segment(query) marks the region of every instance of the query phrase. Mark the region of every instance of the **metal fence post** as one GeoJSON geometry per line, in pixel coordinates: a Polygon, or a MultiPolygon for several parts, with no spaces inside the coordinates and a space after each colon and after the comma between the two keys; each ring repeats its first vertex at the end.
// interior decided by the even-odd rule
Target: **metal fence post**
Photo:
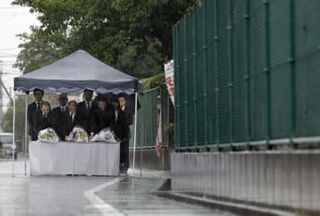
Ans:
{"type": "Polygon", "coordinates": [[[193,91],[193,95],[192,102],[193,100],[194,118],[194,140],[193,147],[198,147],[197,138],[198,129],[197,126],[197,118],[199,118],[199,115],[197,111],[197,87],[196,89],[197,81],[197,43],[196,45],[197,40],[196,25],[197,13],[193,13],[192,16],[192,63],[193,91]]]}
{"type": "Polygon", "coordinates": [[[216,123],[216,144],[219,149],[220,141],[220,134],[219,111],[219,78],[218,74],[219,68],[218,64],[219,60],[219,35],[218,37],[219,27],[218,28],[219,14],[218,5],[219,0],[215,0],[215,11],[214,9],[215,17],[215,24],[214,22],[215,30],[215,34],[214,38],[215,44],[215,86],[215,103],[216,107],[215,111],[216,123]]]}
{"type": "Polygon", "coordinates": [[[251,35],[250,28],[250,0],[246,0],[246,11],[244,15],[244,18],[246,22],[246,33],[245,31],[246,39],[246,70],[244,79],[246,82],[246,92],[247,90],[246,98],[247,100],[245,105],[246,107],[245,111],[246,113],[246,120],[245,118],[246,124],[246,138],[247,148],[250,149],[251,133],[251,73],[250,62],[251,54],[250,56],[251,48],[251,40],[250,33],[251,35]]]}
{"type": "Polygon", "coordinates": [[[174,131],[175,141],[175,145],[176,149],[180,147],[180,141],[181,143],[180,136],[180,131],[179,127],[180,119],[180,110],[179,93],[180,89],[178,84],[180,69],[179,50],[179,30],[177,29],[179,24],[179,23],[175,25],[173,29],[174,40],[174,44],[175,48],[173,49],[174,63],[174,78],[175,94],[175,98],[174,103],[175,101],[174,109],[174,113],[175,113],[174,117],[175,121],[174,125],[175,129],[174,131]]]}
{"type": "Polygon", "coordinates": [[[265,21],[266,47],[265,46],[266,52],[266,63],[264,71],[266,74],[266,78],[267,90],[266,94],[267,98],[267,124],[267,131],[266,140],[267,148],[269,148],[270,141],[271,137],[271,78],[270,59],[271,54],[270,51],[270,4],[269,0],[265,0],[265,21]]]}
{"type": "Polygon", "coordinates": [[[229,138],[231,149],[233,146],[234,127],[233,122],[233,82],[234,62],[234,52],[233,33],[233,0],[229,0],[228,3],[228,13],[229,22],[227,27],[228,31],[228,35],[229,41],[228,45],[229,63],[228,85],[229,101],[229,114],[228,112],[229,118],[229,138]]]}
{"type": "Polygon", "coordinates": [[[290,8],[290,56],[289,60],[291,73],[290,76],[290,85],[291,83],[290,90],[291,96],[290,100],[291,104],[291,110],[290,108],[291,114],[291,129],[290,140],[291,144],[294,144],[293,139],[296,135],[296,59],[295,40],[296,42],[295,33],[295,0],[289,0],[290,8]]]}
{"type": "Polygon", "coordinates": [[[204,110],[204,133],[205,147],[207,147],[208,141],[208,130],[207,111],[208,113],[207,106],[207,101],[208,99],[207,94],[208,96],[207,89],[207,72],[208,74],[207,65],[207,22],[207,15],[206,11],[207,1],[204,1],[202,17],[203,27],[202,29],[203,33],[203,39],[204,41],[202,49],[203,49],[204,57],[203,56],[204,72],[203,76],[204,82],[203,90],[204,110]]]}
{"type": "MultiPolygon", "coordinates": [[[[187,48],[188,44],[187,37],[187,24],[186,15],[184,18],[184,28],[183,26],[184,32],[184,36],[183,34],[184,42],[184,84],[185,82],[184,90],[184,94],[185,96],[188,95],[187,86],[188,86],[187,79],[187,72],[188,74],[187,67],[188,63],[187,54],[187,48]]],[[[185,114],[184,112],[185,118],[185,134],[183,135],[187,136],[188,132],[188,120],[187,122],[188,116],[188,109],[186,109],[187,105],[188,102],[186,96],[185,98],[184,104],[185,110],[185,114]]],[[[189,145],[188,141],[187,140],[185,144],[186,149],[188,149],[189,145]]]]}
{"type": "MultiPolygon", "coordinates": [[[[140,177],[142,177],[143,161],[143,142],[147,141],[146,140],[145,136],[142,143],[141,136],[141,130],[139,126],[137,129],[139,131],[137,131],[139,135],[139,139],[140,153],[140,177]]],[[[142,114],[142,119],[140,121],[140,117],[141,115],[139,115],[139,117],[140,123],[143,118],[143,125],[144,135],[146,132],[146,128],[147,122],[145,121],[146,117],[143,115],[142,114]]],[[[139,111],[137,110],[135,111],[137,111],[136,115],[137,115],[139,111]]],[[[137,101],[138,103],[138,98],[137,101]]],[[[139,98],[139,95],[138,96],[139,98]]]]}

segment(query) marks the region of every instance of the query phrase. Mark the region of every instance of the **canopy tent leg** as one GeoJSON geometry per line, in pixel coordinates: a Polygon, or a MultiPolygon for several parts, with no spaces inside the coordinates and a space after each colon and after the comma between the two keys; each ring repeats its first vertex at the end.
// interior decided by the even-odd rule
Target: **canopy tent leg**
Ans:
{"type": "Polygon", "coordinates": [[[28,150],[27,152],[28,144],[28,127],[27,120],[28,104],[28,94],[25,94],[25,126],[24,143],[24,170],[25,168],[24,173],[25,177],[27,174],[27,154],[28,150]]]}
{"type": "Polygon", "coordinates": [[[15,175],[15,128],[16,120],[15,122],[16,110],[16,102],[15,91],[13,91],[13,97],[12,95],[13,103],[13,115],[12,119],[13,117],[12,130],[12,137],[13,135],[12,144],[12,177],[16,176],[15,175]]]}
{"type": "Polygon", "coordinates": [[[138,105],[137,107],[138,99],[138,93],[136,90],[135,95],[135,105],[134,122],[134,138],[133,143],[134,141],[133,145],[134,143],[133,150],[133,159],[132,168],[134,171],[135,167],[135,163],[136,151],[137,133],[137,116],[138,114],[137,109],[138,105]]]}

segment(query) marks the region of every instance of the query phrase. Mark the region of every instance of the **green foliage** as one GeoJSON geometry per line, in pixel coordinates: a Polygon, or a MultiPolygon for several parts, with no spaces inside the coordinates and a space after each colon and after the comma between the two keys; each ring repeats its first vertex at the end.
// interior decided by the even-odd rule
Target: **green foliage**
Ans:
{"type": "Polygon", "coordinates": [[[147,78],[140,80],[141,84],[144,86],[144,90],[146,90],[154,88],[159,86],[165,82],[165,78],[164,73],[163,73],[156,75],[152,77],[147,78]]]}
{"type": "Polygon", "coordinates": [[[160,73],[162,70],[162,63],[171,58],[172,58],[172,27],[197,0],[142,0],[89,0],[14,0],[12,4],[31,7],[31,12],[38,12],[41,26],[32,28],[32,32],[30,35],[24,34],[18,35],[24,40],[20,47],[22,50],[18,56],[17,65],[23,72],[28,72],[47,64],[59,58],[79,49],[84,49],[99,59],[124,71],[134,76],[141,78],[160,73]]]}
{"type": "Polygon", "coordinates": [[[29,35],[25,33],[17,35],[25,42],[18,47],[22,49],[19,54],[15,65],[25,72],[28,72],[34,70],[51,63],[59,58],[63,57],[64,53],[56,47],[55,43],[50,43],[46,36],[45,32],[38,28],[33,28],[33,34],[29,35]]]}

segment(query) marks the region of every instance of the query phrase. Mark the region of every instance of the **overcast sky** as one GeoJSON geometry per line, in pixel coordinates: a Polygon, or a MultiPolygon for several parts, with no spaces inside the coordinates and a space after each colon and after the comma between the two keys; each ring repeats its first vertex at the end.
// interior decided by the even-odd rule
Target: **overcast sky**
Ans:
{"type": "MultiPolygon", "coordinates": [[[[20,71],[12,67],[16,59],[16,57],[19,51],[18,46],[20,40],[15,36],[20,33],[26,32],[30,33],[30,25],[39,25],[39,21],[36,19],[36,15],[29,12],[29,8],[14,6],[11,5],[12,0],[0,0],[0,61],[4,61],[2,62],[4,72],[3,77],[3,81],[8,89],[12,88],[13,84],[13,77],[19,75],[20,71]]],[[[5,101],[3,102],[8,102],[4,96],[5,101]]]]}

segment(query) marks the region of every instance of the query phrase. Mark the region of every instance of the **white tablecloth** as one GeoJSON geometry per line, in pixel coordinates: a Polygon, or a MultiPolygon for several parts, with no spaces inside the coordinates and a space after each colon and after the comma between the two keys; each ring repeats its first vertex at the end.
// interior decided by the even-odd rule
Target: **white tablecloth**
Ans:
{"type": "Polygon", "coordinates": [[[30,172],[31,175],[64,175],[69,174],[92,175],[99,175],[114,176],[119,174],[119,164],[120,150],[119,143],[73,143],[69,142],[49,143],[36,141],[29,144],[30,172]]]}

